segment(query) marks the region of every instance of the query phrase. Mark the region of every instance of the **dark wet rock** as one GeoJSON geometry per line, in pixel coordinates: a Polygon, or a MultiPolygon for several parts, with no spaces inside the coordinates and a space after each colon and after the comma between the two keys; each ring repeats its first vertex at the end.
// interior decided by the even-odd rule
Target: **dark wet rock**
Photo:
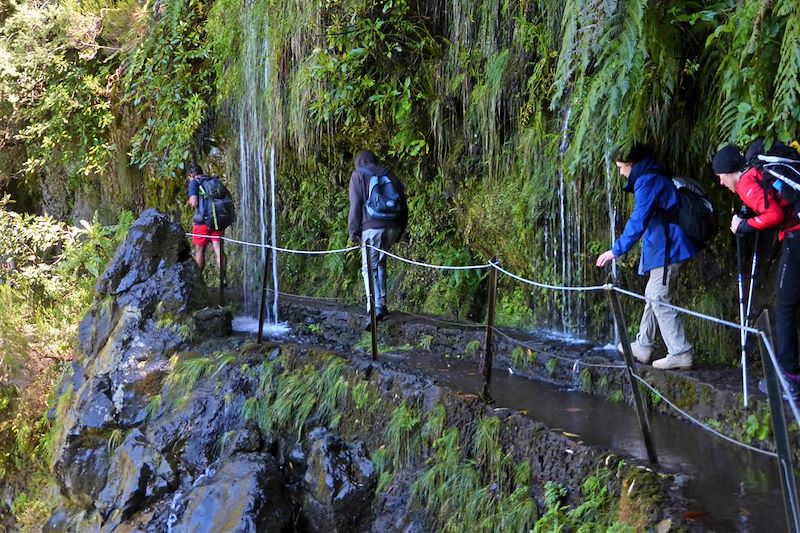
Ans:
{"type": "Polygon", "coordinates": [[[375,498],[372,509],[373,521],[369,531],[373,533],[425,533],[436,529],[430,522],[430,518],[426,512],[416,506],[412,507],[408,505],[408,496],[411,492],[412,485],[419,473],[412,470],[404,470],[395,476],[389,486],[375,498]]]}
{"type": "MultiPolygon", "coordinates": [[[[190,312],[204,305],[205,294],[186,238],[181,227],[156,210],[148,210],[137,219],[124,242],[118,249],[96,287],[96,298],[80,326],[79,336],[84,356],[73,364],[72,382],[75,398],[63,421],[63,430],[56,446],[54,469],[67,499],[80,507],[91,508],[106,484],[110,464],[107,447],[111,433],[134,427],[145,422],[145,407],[151,396],[160,390],[169,357],[187,343],[178,328],[170,326],[190,319],[190,312]]],[[[123,493],[115,495],[106,492],[101,506],[125,500],[130,496],[124,487],[134,481],[127,480],[111,480],[123,493]]],[[[128,458],[134,463],[148,463],[145,459],[128,458]]],[[[142,488],[145,494],[154,487],[142,488]]],[[[152,473],[158,479],[157,468],[152,473]]]]}
{"type": "Polygon", "coordinates": [[[202,337],[224,337],[230,335],[232,331],[232,312],[227,308],[212,307],[199,310],[193,314],[195,328],[195,332],[202,337]]]}
{"type": "Polygon", "coordinates": [[[77,392],[76,407],[71,414],[75,415],[74,422],[70,426],[70,432],[76,435],[83,433],[89,430],[97,430],[106,427],[112,419],[114,408],[112,400],[111,381],[107,376],[100,376],[87,383],[77,392]]]}
{"type": "Polygon", "coordinates": [[[117,294],[125,292],[135,285],[146,281],[159,271],[167,270],[170,266],[191,259],[191,250],[182,228],[177,224],[170,221],[167,216],[154,209],[148,209],[139,216],[130,229],[123,245],[118,249],[106,270],[98,280],[96,290],[101,294],[117,294]]]}
{"type": "Polygon", "coordinates": [[[95,442],[96,447],[82,446],[69,446],[60,457],[54,468],[56,474],[61,483],[62,493],[70,503],[80,507],[88,508],[92,506],[106,483],[109,465],[109,461],[106,442],[95,442]]]}
{"type": "Polygon", "coordinates": [[[244,454],[233,457],[213,475],[193,489],[188,499],[185,510],[176,529],[182,531],[191,531],[196,533],[280,531],[292,520],[292,508],[283,488],[279,465],[273,457],[267,454],[244,454]]]}
{"type": "MultiPolygon", "coordinates": [[[[165,410],[158,419],[148,424],[144,430],[147,439],[157,450],[172,457],[173,462],[179,462],[185,471],[196,474],[208,468],[231,443],[232,434],[227,433],[236,431],[234,424],[239,424],[242,402],[251,392],[251,385],[233,368],[229,366],[217,372],[213,379],[201,381],[180,404],[165,410]],[[223,441],[228,441],[227,445],[223,446],[223,441]]],[[[253,446],[256,438],[261,439],[245,431],[245,437],[241,443],[242,451],[249,451],[247,446],[253,446]]]]}
{"type": "Polygon", "coordinates": [[[107,519],[113,510],[118,510],[120,519],[125,520],[142,507],[147,501],[159,496],[176,485],[176,474],[167,459],[145,441],[144,435],[138,429],[130,432],[122,443],[114,450],[108,473],[108,482],[98,497],[94,507],[107,519]]]}
{"type": "Polygon", "coordinates": [[[42,528],[42,533],[64,533],[68,531],[68,527],[70,516],[66,509],[62,507],[55,510],[42,528]]]}
{"type": "Polygon", "coordinates": [[[346,443],[338,436],[323,428],[317,428],[310,433],[306,440],[308,444],[307,467],[302,483],[301,502],[301,514],[310,529],[315,531],[344,532],[358,530],[358,525],[368,512],[377,482],[377,474],[368,456],[367,450],[363,442],[346,443]]]}
{"type": "Polygon", "coordinates": [[[95,512],[82,510],[72,514],[65,508],[60,508],[55,510],[42,529],[42,533],[70,533],[74,532],[85,533],[93,533],[101,531],[101,517],[95,512]]]}
{"type": "Polygon", "coordinates": [[[246,427],[241,429],[231,431],[226,439],[221,458],[240,453],[256,452],[262,450],[263,442],[261,434],[257,429],[250,427],[246,427]]]}

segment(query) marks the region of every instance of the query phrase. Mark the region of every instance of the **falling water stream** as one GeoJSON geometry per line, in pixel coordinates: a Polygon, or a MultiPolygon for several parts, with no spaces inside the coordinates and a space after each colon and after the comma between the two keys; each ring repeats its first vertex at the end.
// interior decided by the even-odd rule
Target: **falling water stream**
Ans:
{"type": "MultiPolygon", "coordinates": [[[[266,154],[269,131],[269,119],[265,100],[269,81],[269,44],[266,20],[248,9],[243,25],[245,48],[244,64],[242,71],[242,91],[238,106],[240,188],[239,189],[240,212],[238,229],[241,240],[259,244],[276,246],[277,240],[275,204],[275,146],[270,147],[269,180],[268,184],[266,154]]],[[[242,272],[241,281],[242,301],[240,310],[244,317],[258,317],[262,281],[266,283],[274,297],[272,306],[266,306],[265,317],[267,323],[277,323],[277,270],[275,254],[270,254],[272,259],[272,280],[270,285],[265,266],[268,257],[267,248],[245,246],[242,250],[242,272]]]]}

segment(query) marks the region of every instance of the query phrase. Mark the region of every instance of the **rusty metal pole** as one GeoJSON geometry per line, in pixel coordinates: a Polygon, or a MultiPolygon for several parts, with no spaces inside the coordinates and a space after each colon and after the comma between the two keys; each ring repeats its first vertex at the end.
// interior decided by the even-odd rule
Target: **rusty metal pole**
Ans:
{"type": "MultiPolygon", "coordinates": [[[[788,527],[790,531],[800,532],[800,507],[795,479],[791,452],[781,393],[781,388],[778,378],[776,369],[773,365],[763,337],[759,335],[761,357],[767,388],[772,424],[773,434],[775,439],[782,490],[788,527]]],[[[765,333],[770,343],[774,346],[770,321],[768,311],[764,310],[757,322],[758,328],[765,333]]]]}
{"type": "Polygon", "coordinates": [[[263,328],[265,316],[266,304],[266,298],[269,270],[271,249],[267,249],[265,255],[260,298],[259,315],[259,323],[257,341],[258,345],[262,342],[263,334],[263,328]]]}
{"type": "MultiPolygon", "coordinates": [[[[488,293],[487,297],[488,301],[486,330],[485,337],[484,356],[481,364],[480,371],[483,376],[483,386],[482,395],[485,401],[492,401],[489,390],[493,363],[493,346],[494,348],[493,334],[495,318],[497,279],[497,271],[492,265],[489,272],[488,287],[488,293]]],[[[489,262],[493,265],[496,261],[496,257],[489,262]]]]}
{"type": "Polygon", "coordinates": [[[635,367],[629,339],[627,332],[627,328],[621,306],[613,285],[609,280],[605,287],[608,294],[613,314],[614,314],[619,337],[623,348],[623,354],[627,371],[628,380],[631,387],[634,404],[638,419],[643,440],[646,448],[649,461],[653,464],[658,464],[657,454],[652,441],[649,420],[639,386],[639,384],[634,377],[635,371],[635,367]]]}
{"type": "Polygon", "coordinates": [[[219,243],[220,247],[220,253],[219,276],[219,298],[220,306],[223,307],[225,306],[225,296],[224,292],[225,284],[225,273],[227,266],[224,251],[224,241],[221,239],[219,243]]]}
{"type": "Polygon", "coordinates": [[[375,289],[374,273],[370,249],[371,245],[364,243],[362,251],[367,265],[368,275],[368,292],[370,320],[371,346],[373,360],[377,361],[378,357],[377,328],[375,289]]]}

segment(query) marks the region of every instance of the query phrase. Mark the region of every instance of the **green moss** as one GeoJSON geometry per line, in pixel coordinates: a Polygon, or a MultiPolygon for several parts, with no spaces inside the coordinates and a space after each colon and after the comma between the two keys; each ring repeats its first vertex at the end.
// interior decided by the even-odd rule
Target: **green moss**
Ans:
{"type": "Polygon", "coordinates": [[[619,500],[619,522],[638,530],[643,530],[650,525],[650,516],[656,516],[663,502],[663,492],[659,475],[652,471],[642,468],[633,467],[623,472],[619,500]]]}

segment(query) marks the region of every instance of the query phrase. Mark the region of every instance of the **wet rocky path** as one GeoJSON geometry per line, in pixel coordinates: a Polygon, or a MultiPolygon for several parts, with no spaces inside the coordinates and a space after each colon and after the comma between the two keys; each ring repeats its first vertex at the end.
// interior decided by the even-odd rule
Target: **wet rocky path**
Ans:
{"type": "MultiPolygon", "coordinates": [[[[495,407],[512,409],[591,446],[598,446],[645,462],[647,458],[633,407],[626,402],[609,402],[603,393],[616,387],[625,394],[625,383],[616,369],[600,372],[592,385],[586,386],[587,374],[580,363],[619,365],[614,353],[582,341],[549,333],[511,332],[516,339],[525,339],[525,345],[536,349],[540,359],[553,359],[540,354],[559,356],[558,365],[543,363],[544,371],[534,363],[522,364],[507,338],[500,337],[491,387],[495,407]]],[[[675,416],[675,412],[660,404],[651,411],[651,425],[660,463],[657,469],[676,475],[683,494],[689,498],[687,517],[702,529],[718,531],[785,531],[787,526],[775,459],[731,444],[675,416]]],[[[411,371],[433,377],[437,383],[463,393],[474,394],[481,390],[482,378],[478,373],[478,359],[482,354],[483,332],[480,328],[444,323],[435,319],[395,313],[378,329],[382,348],[381,359],[393,362],[411,371]]],[[[728,420],[748,414],[736,405],[741,401],[734,369],[703,369],[690,372],[660,372],[641,366],[640,372],[665,390],[665,395],[689,391],[697,398],[696,414],[708,419],[728,420]]],[[[347,352],[361,342],[362,350],[368,351],[361,328],[364,318],[358,310],[345,310],[329,304],[285,299],[282,308],[295,335],[347,352]]],[[[763,409],[763,403],[756,399],[750,413],[763,409]]],[[[691,411],[692,405],[682,405],[691,411]]]]}

